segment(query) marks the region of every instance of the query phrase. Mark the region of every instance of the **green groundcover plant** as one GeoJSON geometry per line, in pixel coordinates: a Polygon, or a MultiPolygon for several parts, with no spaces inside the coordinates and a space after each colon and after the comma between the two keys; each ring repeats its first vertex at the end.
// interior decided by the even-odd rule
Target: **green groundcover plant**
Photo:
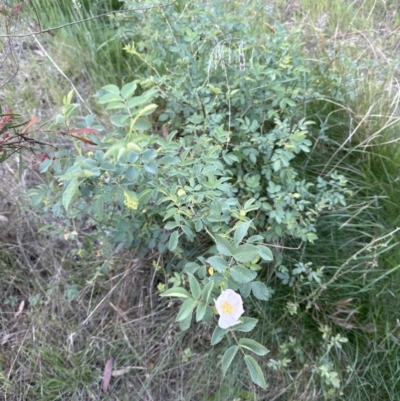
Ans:
{"type": "MultiPolygon", "coordinates": [[[[175,7],[148,10],[142,19],[120,17],[120,27],[126,41],[125,50],[136,67],[136,78],[120,87],[110,84],[98,91],[97,99],[109,115],[109,124],[100,125],[92,114],[74,124],[77,105],[72,103],[72,92],[65,98],[61,114],[54,121],[53,128],[70,130],[73,123],[75,134],[88,134],[95,147],[88,149],[85,142],[75,141],[75,148],[60,150],[42,163],[39,170],[43,173],[50,171],[54,180],[31,190],[32,203],[57,217],[81,221],[92,220],[98,228],[98,239],[114,245],[116,251],[126,247],[134,248],[140,257],[155,252],[164,255],[166,271],[177,278],[169,289],[160,284],[161,296],[177,298],[182,304],[176,318],[183,331],[200,322],[206,322],[212,331],[215,314],[219,314],[219,323],[213,330],[211,345],[217,345],[229,334],[235,344],[224,351],[221,362],[224,375],[238,353],[242,355],[252,380],[262,388],[267,386],[258,358],[265,356],[269,350],[250,336],[259,319],[251,315],[251,298],[266,302],[275,294],[266,278],[273,273],[290,291],[296,277],[300,277],[312,287],[324,285],[322,271],[302,262],[293,271],[284,266],[280,248],[289,240],[299,247],[318,239],[315,224],[319,216],[346,202],[346,178],[334,171],[328,176],[304,177],[298,163],[311,147],[309,128],[314,122],[303,118],[308,103],[319,98],[314,81],[296,44],[279,25],[262,35],[252,35],[253,26],[241,18],[240,9],[230,10],[219,8],[216,1],[215,6],[191,5],[190,9],[175,7]]],[[[319,374],[333,387],[338,387],[338,377],[328,360],[319,374]]],[[[134,7],[134,3],[126,1],[126,6],[134,7]]],[[[345,340],[339,337],[334,344],[345,340]]]]}

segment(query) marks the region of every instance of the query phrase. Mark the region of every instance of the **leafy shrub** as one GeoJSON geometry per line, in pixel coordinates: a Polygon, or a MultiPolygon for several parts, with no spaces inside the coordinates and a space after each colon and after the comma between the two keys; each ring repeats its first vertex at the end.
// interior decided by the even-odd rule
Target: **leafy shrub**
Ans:
{"type": "MultiPolygon", "coordinates": [[[[135,248],[140,256],[155,251],[165,255],[167,271],[179,274],[174,286],[166,290],[161,286],[162,296],[176,297],[184,301],[176,319],[184,331],[191,326],[194,313],[196,322],[211,321],[214,315],[213,300],[227,289],[239,292],[244,299],[251,297],[267,302],[275,293],[266,280],[271,271],[285,284],[292,284],[295,277],[301,275],[308,282],[321,286],[321,272],[302,262],[290,272],[283,264],[279,249],[289,238],[301,244],[316,241],[315,222],[321,213],[345,204],[346,178],[334,172],[329,176],[306,180],[295,162],[310,150],[309,127],[313,122],[302,118],[306,103],[318,97],[314,82],[298,49],[298,42],[290,40],[281,27],[257,37],[251,35],[252,27],[235,8],[234,17],[216,2],[209,8],[201,3],[186,9],[149,10],[142,18],[125,21],[123,33],[133,39],[124,49],[143,62],[135,80],[122,86],[107,85],[97,93],[98,100],[110,113],[111,129],[95,123],[93,115],[75,125],[84,134],[95,129],[104,133],[103,137],[91,135],[89,139],[97,144],[96,150],[88,152],[76,141],[76,151],[64,150],[42,163],[41,172],[52,169],[59,185],[44,184],[30,192],[34,203],[60,217],[64,216],[81,221],[90,217],[99,228],[102,241],[114,243],[117,250],[125,246],[135,248]]],[[[266,385],[260,366],[248,351],[263,357],[269,350],[252,339],[233,336],[236,344],[225,351],[221,364],[225,373],[239,349],[245,354],[245,361],[254,382],[265,389],[266,385]]],[[[256,326],[257,318],[246,316],[238,324],[226,329],[216,326],[210,343],[218,344],[228,332],[249,332],[256,326]]],[[[54,127],[69,128],[69,119],[76,108],[70,96],[65,98],[63,110],[54,123],[54,127]]],[[[337,378],[329,369],[329,374],[336,388],[337,378]]],[[[134,6],[134,2],[126,1],[126,6],[134,6]]]]}

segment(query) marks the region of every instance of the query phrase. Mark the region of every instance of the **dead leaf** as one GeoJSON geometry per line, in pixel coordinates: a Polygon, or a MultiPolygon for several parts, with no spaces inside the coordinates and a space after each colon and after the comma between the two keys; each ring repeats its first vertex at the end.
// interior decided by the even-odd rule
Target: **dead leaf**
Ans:
{"type": "Polygon", "coordinates": [[[100,132],[96,129],[92,128],[82,128],[80,129],[74,129],[66,130],[65,133],[68,134],[84,134],[93,133],[95,134],[100,132]]]}
{"type": "Polygon", "coordinates": [[[109,358],[106,363],[103,374],[102,386],[102,390],[105,392],[107,392],[112,374],[113,368],[113,358],[109,358]]]}
{"type": "Polygon", "coordinates": [[[25,304],[25,300],[22,300],[20,304],[17,313],[16,311],[15,318],[16,318],[22,314],[25,304]]]}
{"type": "Polygon", "coordinates": [[[12,13],[14,15],[18,14],[20,11],[22,7],[23,3],[24,2],[21,2],[17,4],[12,13]]]}
{"type": "Polygon", "coordinates": [[[26,133],[27,130],[39,120],[39,118],[37,117],[33,117],[35,118],[32,118],[22,130],[21,132],[22,134],[26,133]]]}
{"type": "Polygon", "coordinates": [[[34,54],[35,53],[41,57],[45,57],[45,53],[44,55],[43,51],[39,50],[34,50],[34,54]]]}
{"type": "Polygon", "coordinates": [[[121,376],[125,374],[130,372],[130,371],[134,369],[145,370],[145,368],[143,367],[125,367],[127,368],[123,368],[115,370],[112,371],[112,377],[116,377],[121,376]]]}
{"type": "Polygon", "coordinates": [[[7,222],[8,222],[8,218],[3,215],[0,215],[0,221],[7,222]]]}
{"type": "Polygon", "coordinates": [[[72,137],[81,141],[95,146],[97,145],[96,143],[85,138],[73,135],[69,135],[72,137]]]}

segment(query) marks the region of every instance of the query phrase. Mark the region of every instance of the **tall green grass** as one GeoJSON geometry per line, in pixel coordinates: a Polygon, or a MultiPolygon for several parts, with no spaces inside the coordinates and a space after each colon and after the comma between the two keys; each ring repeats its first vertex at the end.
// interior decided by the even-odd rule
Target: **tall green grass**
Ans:
{"type": "Polygon", "coordinates": [[[31,4],[34,9],[37,22],[42,30],[67,24],[72,24],[60,29],[50,31],[54,38],[47,37],[46,44],[49,50],[60,63],[66,66],[66,73],[74,82],[87,81],[91,83],[91,89],[98,88],[109,83],[120,85],[124,82],[127,76],[131,76],[132,67],[124,53],[123,46],[118,30],[119,26],[115,19],[115,13],[121,6],[115,2],[108,1],[104,2],[82,2],[69,0],[64,2],[56,2],[49,0],[32,0],[31,4]],[[89,19],[88,21],[76,23],[77,21],[89,19]],[[99,16],[110,12],[108,16],[99,16]]]}

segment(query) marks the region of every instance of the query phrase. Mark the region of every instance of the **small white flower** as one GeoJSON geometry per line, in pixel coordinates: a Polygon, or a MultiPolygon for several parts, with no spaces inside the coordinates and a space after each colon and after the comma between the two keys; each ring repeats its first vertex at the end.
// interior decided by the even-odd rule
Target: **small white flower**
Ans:
{"type": "Polygon", "coordinates": [[[221,294],[215,302],[216,308],[220,316],[218,324],[222,329],[226,329],[239,323],[239,318],[244,312],[243,306],[243,302],[241,296],[234,291],[229,289],[222,292],[221,294]]]}

